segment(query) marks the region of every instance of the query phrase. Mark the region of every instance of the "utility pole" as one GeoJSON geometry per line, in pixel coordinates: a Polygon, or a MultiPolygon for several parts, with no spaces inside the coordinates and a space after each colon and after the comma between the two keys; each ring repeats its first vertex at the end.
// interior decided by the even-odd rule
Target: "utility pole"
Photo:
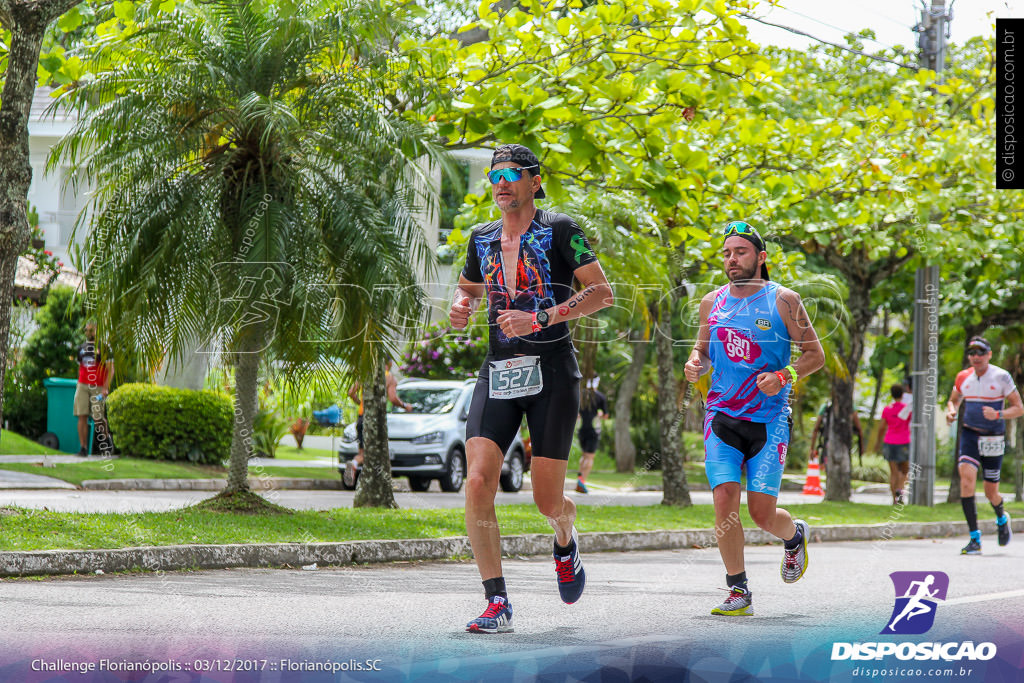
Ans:
{"type": "MultiPolygon", "coordinates": [[[[933,506],[936,456],[935,435],[936,407],[938,403],[937,373],[938,367],[938,308],[939,298],[938,265],[919,267],[915,274],[915,294],[913,319],[914,331],[912,377],[913,411],[911,442],[913,473],[910,502],[915,505],[933,506]]],[[[944,0],[931,0],[930,6],[922,4],[920,23],[913,29],[919,33],[920,67],[939,72],[944,69],[952,8],[947,11],[944,0]]]]}

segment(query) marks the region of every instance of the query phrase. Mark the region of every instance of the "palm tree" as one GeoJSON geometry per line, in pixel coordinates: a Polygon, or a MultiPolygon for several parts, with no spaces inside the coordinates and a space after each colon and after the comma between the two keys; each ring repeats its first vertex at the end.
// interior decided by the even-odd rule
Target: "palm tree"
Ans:
{"type": "Polygon", "coordinates": [[[89,288],[87,303],[107,325],[107,336],[132,345],[150,367],[204,343],[221,347],[236,370],[235,418],[226,493],[245,492],[260,360],[272,358],[298,377],[337,364],[363,378],[373,377],[400,317],[417,319],[422,309],[414,272],[420,264],[430,265],[430,250],[413,215],[431,197],[415,160],[443,161],[418,128],[387,108],[386,93],[413,86],[406,73],[392,66],[387,49],[398,29],[393,8],[361,0],[278,3],[267,0],[209,0],[145,20],[140,31],[92,55],[95,79],[74,84],[63,97],[80,115],[79,123],[53,150],[49,166],[66,159],[77,178],[91,179],[97,189],[85,255],[89,288]]]}

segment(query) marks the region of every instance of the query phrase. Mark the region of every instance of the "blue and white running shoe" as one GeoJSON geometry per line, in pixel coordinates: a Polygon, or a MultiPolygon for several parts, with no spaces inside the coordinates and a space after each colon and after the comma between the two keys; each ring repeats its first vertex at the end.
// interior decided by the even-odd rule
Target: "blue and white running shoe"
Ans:
{"type": "Polygon", "coordinates": [[[466,631],[480,633],[497,633],[514,632],[512,619],[513,615],[510,603],[504,598],[500,596],[493,596],[483,614],[467,624],[466,631]]]}
{"type": "Polygon", "coordinates": [[[577,530],[573,526],[572,533],[572,549],[568,555],[559,555],[556,548],[554,556],[559,591],[562,601],[568,604],[574,604],[580,597],[584,589],[586,577],[580,557],[578,535],[577,530]]]}

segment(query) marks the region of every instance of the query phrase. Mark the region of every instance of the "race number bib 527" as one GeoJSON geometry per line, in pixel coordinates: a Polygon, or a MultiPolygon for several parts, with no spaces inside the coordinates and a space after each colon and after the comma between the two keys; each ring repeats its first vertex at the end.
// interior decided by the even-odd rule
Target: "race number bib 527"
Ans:
{"type": "Polygon", "coordinates": [[[1005,447],[1005,438],[1002,434],[997,436],[979,436],[978,443],[979,455],[984,456],[1003,456],[1005,447]]]}
{"type": "Polygon", "coordinates": [[[489,376],[489,397],[495,399],[510,399],[539,394],[543,387],[539,356],[521,356],[504,360],[491,361],[489,376]]]}

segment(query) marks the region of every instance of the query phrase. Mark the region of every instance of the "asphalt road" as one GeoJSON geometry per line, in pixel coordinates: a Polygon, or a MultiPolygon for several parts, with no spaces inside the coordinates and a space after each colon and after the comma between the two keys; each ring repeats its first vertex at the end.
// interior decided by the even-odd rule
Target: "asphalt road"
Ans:
{"type": "MultiPolygon", "coordinates": [[[[216,492],[196,491],[96,491],[74,490],[0,490],[0,505],[13,505],[29,508],[71,512],[119,512],[167,511],[187,506],[213,496],[216,492]]],[[[354,492],[337,491],[276,490],[260,493],[273,502],[295,509],[323,510],[352,507],[354,492]]],[[[658,504],[662,499],[661,491],[617,491],[599,492],[583,495],[567,490],[570,496],[586,505],[631,505],[644,506],[658,504]]],[[[444,493],[432,491],[426,493],[396,492],[395,499],[400,508],[462,508],[465,501],[464,493],[444,493]]],[[[498,492],[496,504],[532,503],[532,492],[524,490],[514,494],[498,492]]],[[[888,505],[892,501],[888,493],[855,493],[851,499],[855,502],[888,505]]],[[[782,492],[779,499],[781,505],[822,501],[822,496],[806,496],[797,492],[782,492]]],[[[695,491],[690,494],[695,504],[712,504],[712,497],[709,491],[695,491]]]]}
{"type": "MultiPolygon", "coordinates": [[[[569,607],[559,602],[550,558],[506,559],[503,567],[515,613],[515,633],[487,636],[464,633],[463,625],[485,607],[478,576],[471,562],[422,563],[315,570],[240,570],[1,581],[5,624],[0,636],[0,680],[23,680],[33,660],[97,663],[102,659],[174,663],[191,667],[243,667],[233,660],[256,661],[257,673],[208,675],[210,681],[445,680],[566,680],[595,676],[592,680],[680,680],[687,668],[695,681],[756,680],[861,680],[851,674],[854,666],[908,666],[892,657],[884,662],[830,661],[834,641],[993,641],[999,649],[992,662],[909,662],[910,666],[956,668],[956,681],[1021,680],[1004,672],[1024,662],[1024,605],[1024,541],[1000,549],[991,540],[980,558],[958,555],[963,538],[869,543],[811,544],[809,573],[798,583],[786,586],[779,577],[780,546],[748,547],[746,558],[756,615],[745,618],[712,617],[708,611],[723,598],[724,572],[716,549],[583,555],[589,583],[581,601],[569,607]],[[936,607],[934,626],[924,635],[878,636],[893,611],[894,588],[888,574],[895,571],[939,571],[949,574],[949,595],[936,607]],[[309,674],[291,670],[312,662],[353,669],[358,663],[380,671],[309,674]],[[959,676],[961,665],[973,671],[959,676]]],[[[136,680],[200,680],[184,670],[175,677],[136,680]]],[[[99,680],[70,676],[66,680],[99,680]]]]}

